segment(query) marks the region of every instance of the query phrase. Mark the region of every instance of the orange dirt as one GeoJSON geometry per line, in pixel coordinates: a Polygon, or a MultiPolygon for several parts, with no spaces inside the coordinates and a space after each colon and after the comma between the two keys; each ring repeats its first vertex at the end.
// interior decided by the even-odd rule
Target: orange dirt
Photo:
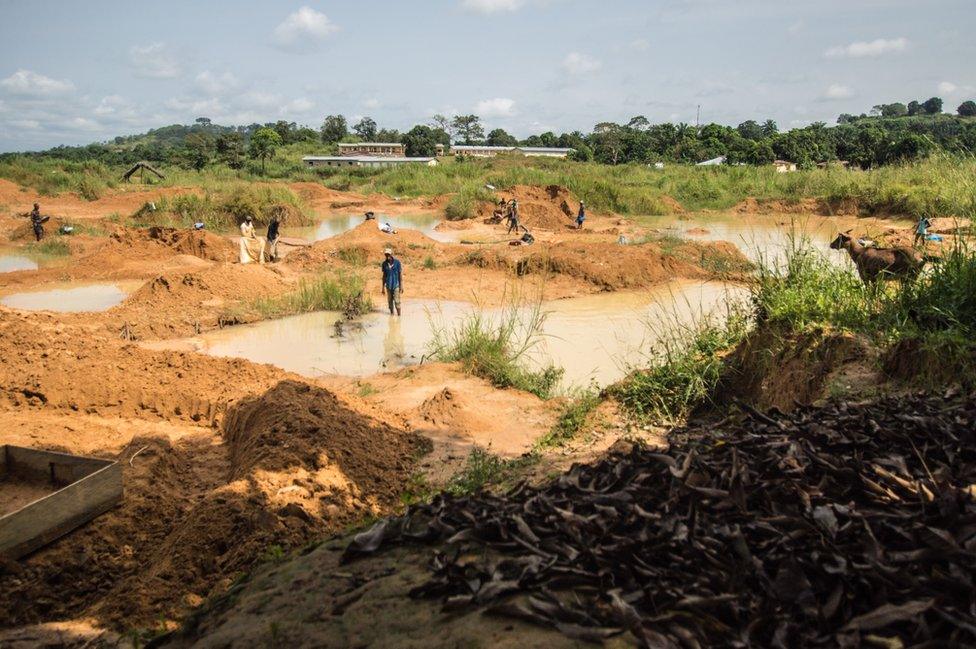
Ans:
{"type": "MultiPolygon", "coordinates": [[[[507,201],[517,199],[519,206],[519,215],[521,223],[530,229],[562,230],[573,226],[579,203],[566,188],[556,185],[544,187],[517,185],[508,190],[500,190],[496,192],[498,197],[507,201]]],[[[483,202],[479,207],[477,219],[490,218],[497,205],[483,202]]]]}

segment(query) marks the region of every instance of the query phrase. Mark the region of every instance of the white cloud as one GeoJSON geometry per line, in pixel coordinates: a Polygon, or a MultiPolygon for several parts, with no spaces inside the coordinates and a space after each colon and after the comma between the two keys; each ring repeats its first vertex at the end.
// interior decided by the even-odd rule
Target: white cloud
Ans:
{"type": "Polygon", "coordinates": [[[955,93],[959,89],[957,85],[951,82],[947,81],[943,81],[938,84],[938,92],[945,94],[951,94],[955,93]]]}
{"type": "Polygon", "coordinates": [[[9,122],[9,124],[19,129],[34,130],[40,129],[41,125],[39,121],[31,119],[26,119],[22,120],[13,120],[9,122]]]}
{"type": "Polygon", "coordinates": [[[854,91],[848,86],[837,84],[830,84],[823,94],[823,98],[827,100],[836,100],[852,98],[854,95],[854,91]]]}
{"type": "Polygon", "coordinates": [[[130,48],[130,61],[136,71],[136,76],[154,79],[170,79],[179,77],[181,73],[181,68],[175,56],[169,50],[164,43],[157,42],[144,46],[134,46],[130,48]]]}
{"type": "Polygon", "coordinates": [[[494,98],[479,101],[475,109],[477,115],[484,117],[503,117],[515,115],[515,100],[508,98],[494,98]]]}
{"type": "Polygon", "coordinates": [[[646,51],[650,48],[650,42],[646,39],[641,38],[631,41],[628,45],[630,49],[641,52],[646,51]]]}
{"type": "Polygon", "coordinates": [[[824,56],[828,58],[853,58],[876,57],[893,52],[902,52],[908,48],[909,42],[905,37],[889,39],[880,38],[872,41],[860,41],[851,43],[845,46],[838,46],[832,47],[825,51],[824,56]]]}
{"type": "Polygon", "coordinates": [[[326,15],[307,6],[303,6],[297,11],[289,15],[274,30],[273,39],[276,44],[283,49],[297,51],[307,51],[312,49],[339,29],[326,15]]]}
{"type": "Polygon", "coordinates": [[[306,113],[314,107],[314,103],[306,98],[297,98],[284,105],[281,109],[281,114],[299,114],[306,113]]]}
{"type": "Polygon", "coordinates": [[[363,106],[369,109],[375,109],[380,107],[381,103],[378,99],[374,98],[369,98],[363,102],[363,106]]]}
{"type": "Polygon", "coordinates": [[[74,85],[69,81],[55,79],[24,69],[19,69],[10,76],[0,81],[0,86],[10,94],[31,97],[40,97],[60,95],[70,92],[74,89],[74,85]]]}
{"type": "Polygon", "coordinates": [[[210,95],[221,95],[238,87],[239,82],[235,75],[229,72],[225,72],[218,75],[208,70],[204,70],[197,75],[195,79],[195,84],[198,89],[203,92],[210,95]]]}
{"type": "Polygon", "coordinates": [[[462,0],[461,6],[468,10],[480,13],[487,14],[503,12],[511,12],[516,11],[524,5],[524,0],[462,0]]]}
{"type": "Polygon", "coordinates": [[[571,52],[565,58],[562,65],[567,72],[575,75],[588,73],[598,70],[601,66],[601,62],[593,58],[588,55],[576,52],[571,52]]]}

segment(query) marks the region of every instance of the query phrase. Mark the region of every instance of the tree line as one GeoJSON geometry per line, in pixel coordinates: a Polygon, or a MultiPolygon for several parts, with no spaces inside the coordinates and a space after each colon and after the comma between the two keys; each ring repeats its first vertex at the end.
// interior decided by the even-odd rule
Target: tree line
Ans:
{"type": "Polygon", "coordinates": [[[327,115],[318,129],[283,120],[243,126],[220,126],[203,116],[190,125],[173,125],[147,131],[144,135],[118,137],[110,142],[78,147],[58,147],[30,155],[80,161],[95,159],[108,164],[129,164],[141,160],[173,164],[200,170],[213,163],[239,169],[250,159],[260,163],[262,169],[281,146],[301,143],[331,147],[341,142],[402,142],[409,157],[434,156],[438,145],[463,144],[467,145],[563,147],[574,149],[573,159],[611,164],[692,163],[723,157],[728,164],[765,165],[782,158],[804,167],[839,160],[864,168],[921,158],[939,150],[976,154],[976,103],[966,100],[957,109],[958,117],[942,113],[943,100],[935,96],[927,100],[875,105],[869,115],[840,114],[834,127],[822,122],[781,132],[774,120],[748,120],[734,127],[712,123],[701,126],[667,123],[653,124],[643,116],[635,116],[626,123],[601,122],[588,135],[578,131],[559,134],[547,132],[520,139],[497,127],[487,131],[479,115],[433,116],[427,124],[417,124],[407,131],[380,127],[372,117],[363,117],[351,126],[343,114],[327,115]]]}

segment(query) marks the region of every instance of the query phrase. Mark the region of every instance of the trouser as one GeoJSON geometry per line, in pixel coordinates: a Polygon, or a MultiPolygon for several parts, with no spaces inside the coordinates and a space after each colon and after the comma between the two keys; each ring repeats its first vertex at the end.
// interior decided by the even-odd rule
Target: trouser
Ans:
{"type": "Polygon", "coordinates": [[[276,237],[275,239],[269,242],[269,251],[268,258],[272,261],[278,261],[278,249],[279,237],[276,237]]]}
{"type": "Polygon", "coordinates": [[[43,226],[40,224],[34,224],[33,227],[33,231],[36,237],[36,241],[40,241],[42,239],[44,232],[43,226]]]}
{"type": "Polygon", "coordinates": [[[395,311],[399,312],[401,307],[401,290],[399,287],[394,289],[387,289],[386,291],[389,309],[391,314],[395,311]]]}

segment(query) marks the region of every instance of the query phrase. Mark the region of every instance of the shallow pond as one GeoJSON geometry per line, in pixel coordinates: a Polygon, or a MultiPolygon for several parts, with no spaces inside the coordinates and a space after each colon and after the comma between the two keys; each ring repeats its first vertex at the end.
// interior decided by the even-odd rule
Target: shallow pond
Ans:
{"type": "Polygon", "coordinates": [[[0,298],[0,304],[12,308],[28,310],[64,312],[95,312],[107,310],[122,302],[141,282],[130,282],[124,282],[78,285],[68,285],[63,287],[9,294],[0,298]]]}
{"type": "Polygon", "coordinates": [[[0,273],[28,270],[36,270],[39,266],[36,261],[26,256],[16,254],[0,252],[0,273]]]}
{"type": "MultiPolygon", "coordinates": [[[[327,218],[314,225],[299,227],[288,227],[281,229],[284,236],[301,238],[313,241],[323,240],[346,232],[360,225],[364,220],[364,215],[340,215],[327,218]]],[[[438,241],[450,241],[452,233],[442,233],[434,229],[443,220],[435,214],[410,214],[397,216],[377,214],[376,225],[388,223],[396,230],[405,229],[416,230],[438,241]]]]}
{"type": "MultiPolygon", "coordinates": [[[[357,323],[343,325],[341,335],[336,330],[339,313],[319,312],[219,330],[185,341],[168,341],[152,347],[188,347],[213,356],[241,357],[312,377],[324,374],[362,376],[420,363],[437,331],[449,331],[476,309],[470,303],[424,300],[404,300],[404,315],[398,318],[374,311],[357,323]]],[[[624,376],[632,365],[639,366],[661,337],[700,318],[701,314],[722,311],[729,301],[744,295],[744,289],[717,283],[680,281],[649,291],[629,293],[610,293],[542,303],[541,310],[545,315],[538,343],[526,354],[532,364],[552,363],[565,369],[563,387],[595,383],[603,386],[624,376]]],[[[507,315],[504,309],[487,309],[484,315],[497,321],[507,315]]],[[[520,309],[522,323],[531,320],[530,309],[520,309]]]]}

